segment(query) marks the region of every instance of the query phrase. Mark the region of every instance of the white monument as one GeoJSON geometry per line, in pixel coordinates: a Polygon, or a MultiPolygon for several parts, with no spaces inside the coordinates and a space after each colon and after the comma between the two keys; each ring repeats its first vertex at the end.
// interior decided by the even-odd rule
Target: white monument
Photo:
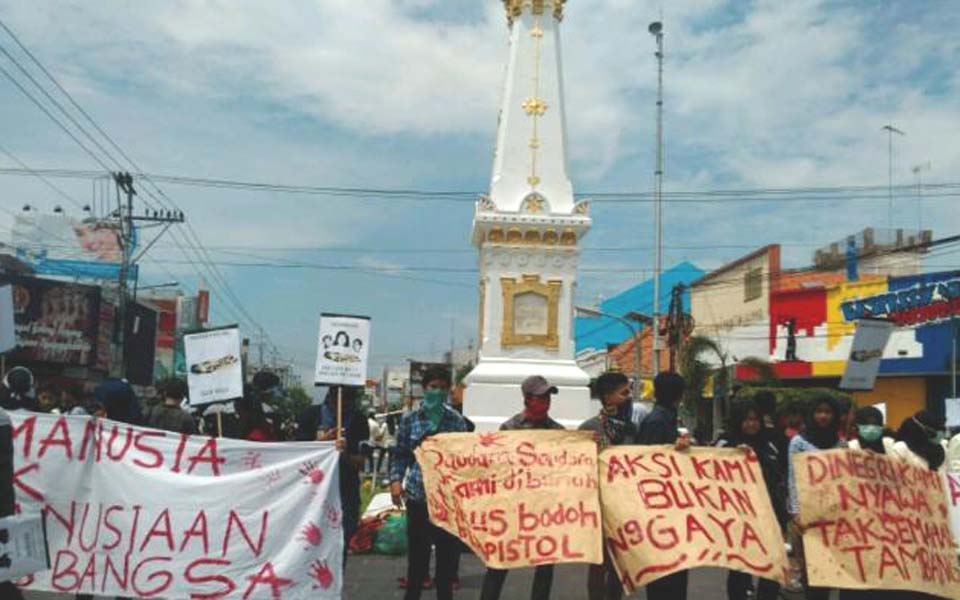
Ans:
{"type": "Polygon", "coordinates": [[[466,378],[465,413],[482,429],[492,429],[523,408],[519,384],[528,375],[542,375],[558,388],[550,414],[567,425],[577,424],[594,413],[588,390],[589,376],[576,365],[573,337],[573,306],[580,241],[591,225],[587,202],[576,203],[566,167],[566,140],[559,29],[565,0],[504,0],[510,31],[510,47],[490,192],[477,202],[473,228],[473,243],[480,249],[479,363],[466,378]]]}

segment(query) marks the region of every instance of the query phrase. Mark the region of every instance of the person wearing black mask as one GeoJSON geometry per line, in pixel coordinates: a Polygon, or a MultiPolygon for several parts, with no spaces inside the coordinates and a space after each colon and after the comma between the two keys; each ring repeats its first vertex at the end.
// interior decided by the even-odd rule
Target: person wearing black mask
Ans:
{"type": "MultiPolygon", "coordinates": [[[[796,476],[792,459],[796,454],[826,450],[843,447],[843,443],[839,438],[840,416],[836,401],[831,396],[824,394],[818,396],[811,402],[807,416],[805,430],[791,440],[788,451],[790,458],[788,469],[788,479],[789,497],[788,510],[791,516],[793,526],[790,533],[791,543],[802,554],[802,525],[799,519],[799,502],[796,484],[796,476]]],[[[827,600],[831,594],[829,588],[810,587],[805,577],[803,583],[807,600],[827,600]]]]}
{"type": "MultiPolygon", "coordinates": [[[[578,429],[584,431],[592,431],[601,448],[613,445],[636,444],[636,428],[632,421],[632,401],[629,379],[621,372],[606,372],[599,376],[593,386],[593,392],[601,404],[599,414],[583,422],[578,429]]],[[[587,586],[589,600],[620,600],[624,590],[610,558],[605,552],[603,565],[589,565],[587,586]]]]}
{"type": "MultiPolygon", "coordinates": [[[[785,526],[788,519],[781,482],[782,476],[779,467],[778,452],[776,447],[764,430],[762,409],[753,401],[744,400],[735,402],[731,408],[727,430],[716,442],[717,447],[738,447],[747,449],[757,457],[773,508],[781,527],[785,526]]],[[[731,570],[728,575],[727,590],[729,600],[746,600],[753,579],[749,574],[731,570]]],[[[776,581],[760,578],[755,596],[757,600],[775,600],[779,597],[780,586],[776,581]]]]}
{"type": "Polygon", "coordinates": [[[897,432],[892,454],[898,458],[914,465],[936,471],[945,463],[946,455],[943,442],[944,438],[945,422],[944,418],[936,416],[929,411],[923,410],[904,420],[897,432]]]}

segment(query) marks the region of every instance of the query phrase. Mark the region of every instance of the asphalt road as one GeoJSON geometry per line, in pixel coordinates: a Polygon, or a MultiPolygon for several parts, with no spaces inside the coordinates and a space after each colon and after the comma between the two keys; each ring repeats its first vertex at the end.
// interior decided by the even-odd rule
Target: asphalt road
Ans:
{"type": "MultiPolygon", "coordinates": [[[[347,569],[347,581],[344,598],[354,600],[403,598],[403,590],[398,588],[397,579],[405,574],[406,557],[389,557],[374,555],[350,557],[347,569]]],[[[586,598],[586,565],[562,565],[557,568],[554,581],[552,600],[582,600],[586,598]]],[[[689,600],[725,600],[725,572],[712,569],[701,569],[692,573],[688,596],[689,600]]],[[[464,556],[461,567],[461,589],[454,597],[464,599],[477,599],[479,595],[484,569],[479,560],[471,556],[464,556]]],[[[529,568],[511,573],[507,580],[502,597],[505,600],[515,600],[529,597],[533,571],[529,568]]],[[[26,593],[27,600],[74,600],[72,595],[30,592],[26,593]]],[[[435,598],[433,592],[427,592],[422,596],[426,599],[435,598]]],[[[641,591],[630,598],[646,598],[641,591]]],[[[788,600],[799,600],[800,596],[791,594],[788,600]]]]}

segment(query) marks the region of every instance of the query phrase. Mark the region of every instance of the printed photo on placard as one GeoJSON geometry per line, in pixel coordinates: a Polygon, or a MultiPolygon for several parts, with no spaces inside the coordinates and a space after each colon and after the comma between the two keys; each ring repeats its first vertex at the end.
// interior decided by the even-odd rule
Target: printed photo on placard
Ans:
{"type": "Polygon", "coordinates": [[[323,313],[321,317],[318,340],[318,346],[315,385],[364,385],[366,381],[370,331],[370,319],[366,317],[323,313]]]}
{"type": "Polygon", "coordinates": [[[243,384],[242,367],[240,359],[240,341],[239,330],[235,327],[184,335],[184,339],[190,404],[194,406],[235,399],[243,395],[243,384]]]}

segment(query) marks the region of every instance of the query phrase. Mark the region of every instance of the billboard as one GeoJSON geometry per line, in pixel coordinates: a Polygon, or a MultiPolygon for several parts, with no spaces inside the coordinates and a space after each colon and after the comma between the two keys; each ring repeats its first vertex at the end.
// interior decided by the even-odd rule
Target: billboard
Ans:
{"type": "Polygon", "coordinates": [[[157,312],[146,306],[136,303],[129,307],[124,339],[126,370],[125,377],[131,384],[147,386],[154,382],[154,366],[158,320],[157,312]]]}
{"type": "MultiPolygon", "coordinates": [[[[102,279],[114,279],[118,277],[123,255],[119,222],[97,219],[78,220],[61,214],[48,215],[28,213],[15,216],[11,234],[12,245],[17,249],[17,256],[32,267],[35,272],[41,274],[102,279]]],[[[129,275],[133,280],[137,277],[135,268],[129,275]]],[[[136,232],[133,242],[132,252],[136,245],[136,232]]]]}
{"type": "Polygon", "coordinates": [[[90,367],[96,365],[101,300],[99,288],[71,283],[27,277],[3,276],[0,281],[13,285],[14,316],[17,348],[9,354],[12,360],[45,362],[71,366],[90,367]]]}

